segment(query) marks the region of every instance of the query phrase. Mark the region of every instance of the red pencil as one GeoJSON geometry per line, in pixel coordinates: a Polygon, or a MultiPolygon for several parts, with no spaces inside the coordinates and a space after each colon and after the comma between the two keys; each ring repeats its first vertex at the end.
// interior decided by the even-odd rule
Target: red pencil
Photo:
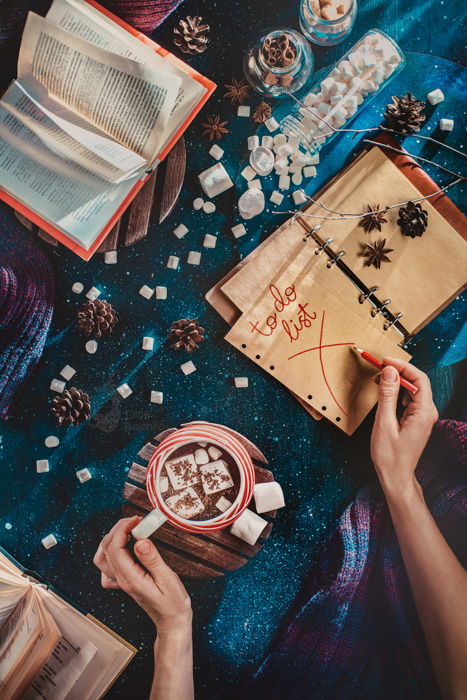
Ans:
{"type": "MultiPolygon", "coordinates": [[[[361,357],[376,368],[381,371],[383,369],[384,365],[370,354],[360,348],[354,347],[352,349],[356,351],[361,357]]],[[[402,377],[400,377],[400,384],[409,391],[414,394],[418,391],[418,387],[402,377]]]]}

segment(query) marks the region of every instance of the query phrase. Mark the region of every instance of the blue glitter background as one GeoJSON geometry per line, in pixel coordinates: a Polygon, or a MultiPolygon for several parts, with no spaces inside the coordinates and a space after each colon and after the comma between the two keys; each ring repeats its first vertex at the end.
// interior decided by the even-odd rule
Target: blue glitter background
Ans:
{"type": "MultiPolygon", "coordinates": [[[[162,226],[152,226],[149,236],[134,247],[118,251],[118,265],[106,266],[100,254],[86,264],[62,248],[47,248],[55,270],[57,290],[56,311],[44,358],[13,417],[0,427],[2,494],[0,501],[0,543],[21,562],[46,577],[68,597],[99,618],[141,649],[136,658],[110,692],[109,698],[147,697],[152,675],[153,628],[136,604],[119,592],[103,592],[91,560],[100,538],[121,515],[122,487],[130,464],[145,439],[163,429],[197,418],[224,423],[244,433],[261,446],[286,494],[287,508],[280,512],[271,537],[255,560],[223,580],[186,582],[193,601],[195,625],[195,665],[197,696],[203,699],[232,698],[262,656],[340,512],[373,473],[368,453],[371,416],[350,439],[327,422],[314,423],[284,388],[224,342],[225,325],[203,299],[206,291],[283,220],[269,212],[246,224],[249,234],[237,242],[231,236],[237,191],[231,190],[216,199],[217,212],[209,216],[192,210],[192,199],[200,194],[196,174],[212,164],[208,142],[200,136],[199,117],[187,133],[188,169],[182,194],[174,212],[162,226]],[[97,286],[119,311],[120,323],[112,338],[100,342],[96,355],[86,353],[75,323],[76,310],[84,298],[70,292],[74,281],[97,286]],[[49,415],[50,381],[66,363],[78,369],[72,383],[90,392],[93,422],[76,429],[58,430],[49,415]],[[162,348],[170,322],[184,316],[199,316],[209,336],[194,358],[198,372],[185,378],[180,371],[181,357],[162,348]],[[168,301],[145,300],[137,293],[142,284],[168,286],[168,301]],[[58,546],[45,552],[39,540],[51,531],[58,537],[58,546]],[[202,250],[202,264],[195,268],[186,264],[188,250],[202,250]],[[219,234],[215,251],[201,248],[205,232],[219,234]],[[249,376],[250,388],[239,391],[232,388],[232,376],[249,376]],[[151,405],[147,399],[151,388],[164,391],[164,405],[151,405]],[[80,486],[74,472],[88,466],[94,479],[80,486]],[[49,458],[50,474],[36,475],[35,459],[49,458]],[[126,381],[135,392],[124,402],[114,389],[126,381]],[[153,354],[140,349],[143,334],[156,338],[153,354]],[[51,434],[60,436],[60,446],[52,451],[44,446],[44,438],[51,434]],[[182,221],[190,230],[181,242],[170,233],[182,221]],[[170,253],[181,257],[180,271],[165,269],[170,253]]],[[[460,147],[465,119],[464,71],[458,64],[464,54],[461,42],[462,3],[369,0],[362,4],[352,34],[340,46],[324,49],[313,47],[317,71],[333,63],[373,26],[384,30],[397,41],[407,56],[407,67],[354,123],[356,128],[377,124],[391,95],[411,90],[419,97],[440,86],[447,99],[430,114],[421,133],[433,135],[440,115],[454,117],[455,130],[446,136],[447,143],[460,147]]],[[[240,74],[243,51],[265,26],[298,26],[298,3],[187,0],[153,36],[170,49],[173,25],[187,14],[200,14],[212,26],[212,42],[204,55],[189,58],[190,63],[222,85],[240,74]]],[[[438,406],[444,415],[457,417],[462,399],[461,361],[465,354],[465,335],[461,334],[466,302],[458,299],[410,343],[415,362],[430,373],[438,406]]],[[[221,142],[226,168],[235,179],[246,155],[246,137],[255,131],[251,120],[238,118],[219,89],[201,115],[221,113],[229,122],[230,134],[221,142]]],[[[358,138],[338,136],[323,153],[317,176],[306,188],[311,195],[360,148],[358,138]]],[[[459,171],[463,162],[443,149],[437,152],[414,138],[405,141],[406,148],[459,171]]],[[[450,191],[451,198],[465,211],[465,192],[458,186],[450,191]]],[[[16,225],[10,210],[0,206],[1,227],[16,225]]],[[[443,185],[450,180],[432,168],[429,172],[443,185]]]]}

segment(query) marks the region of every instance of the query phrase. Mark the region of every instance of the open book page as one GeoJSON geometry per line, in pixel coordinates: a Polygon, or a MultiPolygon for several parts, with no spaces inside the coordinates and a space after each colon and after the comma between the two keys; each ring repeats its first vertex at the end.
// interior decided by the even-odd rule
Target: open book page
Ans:
{"type": "Polygon", "coordinates": [[[92,670],[88,667],[98,651],[95,645],[88,641],[83,641],[82,646],[76,647],[66,639],[62,637],[25,692],[21,700],[70,700],[74,699],[81,700],[81,696],[76,693],[76,688],[83,676],[92,670]]]}
{"type": "Polygon", "coordinates": [[[86,122],[80,117],[48,97],[44,89],[37,93],[25,83],[14,81],[1,100],[2,106],[19,121],[26,126],[49,148],[56,151],[62,157],[89,169],[95,174],[111,182],[119,182],[137,171],[142,173],[147,164],[146,160],[86,122]]]}
{"type": "MultiPolygon", "coordinates": [[[[75,676],[73,683],[66,695],[66,700],[98,700],[132,657],[134,651],[74,608],[51,591],[41,589],[40,594],[46,609],[53,618],[61,632],[63,645],[58,650],[59,657],[68,667],[68,677],[75,676]],[[73,673],[71,669],[78,670],[80,663],[86,671],[80,674],[73,673]],[[89,644],[95,649],[91,656],[89,644]]],[[[48,684],[44,683],[41,687],[45,700],[61,700],[62,696],[53,693],[48,684]]],[[[58,660],[51,657],[47,663],[54,663],[58,660]]],[[[25,696],[30,700],[36,696],[25,696]]]]}
{"type": "Polygon", "coordinates": [[[243,314],[225,337],[229,342],[286,386],[304,401],[320,412],[348,434],[352,433],[376,403],[378,391],[371,379],[377,372],[363,361],[350,349],[355,345],[363,348],[378,357],[389,355],[409,359],[409,355],[395,344],[393,336],[368,320],[364,320],[342,301],[314,279],[312,267],[318,268],[315,257],[306,264],[306,256],[302,253],[283,266],[269,281],[255,301],[243,314]]]}
{"type": "Polygon", "coordinates": [[[181,80],[181,84],[163,140],[163,146],[168,143],[183,122],[199,101],[206,90],[204,86],[182,70],[168,58],[164,58],[144,43],[136,38],[84,0],[54,0],[46,16],[48,20],[76,35],[100,47],[117,54],[145,64],[152,68],[166,72],[181,80]]]}
{"type": "Polygon", "coordinates": [[[136,175],[117,185],[109,183],[94,175],[88,170],[64,159],[51,150],[27,127],[10,114],[0,103],[0,187],[10,194],[84,248],[89,249],[99,234],[138,180],[136,175]]]}
{"type": "Polygon", "coordinates": [[[38,83],[48,90],[49,95],[150,162],[158,152],[180,85],[180,79],[161,71],[156,71],[136,61],[118,56],[64,30],[49,21],[30,12],[24,29],[18,64],[18,78],[23,79],[34,87],[38,83]]]}

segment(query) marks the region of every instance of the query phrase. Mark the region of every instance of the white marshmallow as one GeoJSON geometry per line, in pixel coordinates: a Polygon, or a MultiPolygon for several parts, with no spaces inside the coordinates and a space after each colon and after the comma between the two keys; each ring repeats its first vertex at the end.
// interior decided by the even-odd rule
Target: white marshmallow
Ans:
{"type": "Polygon", "coordinates": [[[188,375],[196,371],[196,367],[192,361],[191,360],[184,363],[183,364],[179,366],[184,375],[188,375]]]}
{"type": "Polygon", "coordinates": [[[154,347],[154,338],[152,337],[143,337],[142,346],[142,350],[152,351],[154,347]]]}
{"type": "Polygon", "coordinates": [[[270,148],[270,150],[273,146],[273,137],[269,135],[264,135],[261,140],[261,145],[264,147],[270,148]]]}
{"type": "Polygon", "coordinates": [[[56,537],[52,534],[50,534],[43,538],[42,538],[41,542],[45,549],[49,549],[54,546],[58,544],[56,537]]]}
{"type": "Polygon", "coordinates": [[[250,150],[252,150],[260,146],[259,136],[255,134],[248,137],[247,143],[249,151],[250,150]]]}
{"type": "Polygon", "coordinates": [[[89,300],[93,301],[97,299],[100,295],[101,294],[101,290],[93,286],[89,290],[86,294],[86,296],[89,300]]]}
{"type": "Polygon", "coordinates": [[[80,282],[75,282],[72,286],[72,291],[77,294],[81,293],[83,291],[84,287],[84,285],[80,282]]]}
{"type": "Polygon", "coordinates": [[[190,251],[187,257],[187,263],[193,265],[199,265],[201,261],[201,253],[197,251],[190,251]]]}
{"type": "Polygon", "coordinates": [[[439,123],[439,127],[441,131],[453,131],[454,121],[453,119],[446,118],[442,118],[439,123]]]}
{"type": "Polygon", "coordinates": [[[178,267],[180,261],[179,257],[171,255],[168,259],[166,265],[168,269],[176,270],[178,267]]]}
{"type": "Polygon", "coordinates": [[[182,518],[189,519],[201,513],[205,510],[205,506],[193,488],[186,488],[178,494],[176,494],[166,499],[167,506],[177,515],[182,518]]]}
{"type": "Polygon", "coordinates": [[[294,151],[293,147],[289,144],[284,144],[279,146],[277,152],[278,156],[282,158],[286,158],[294,153],[294,151]]]}
{"type": "Polygon", "coordinates": [[[264,123],[269,132],[273,132],[277,130],[279,126],[279,125],[275,118],[273,117],[269,117],[264,123]]]}
{"type": "Polygon", "coordinates": [[[431,105],[436,105],[445,100],[444,95],[441,89],[437,88],[427,94],[427,98],[431,105]]]}
{"type": "Polygon", "coordinates": [[[261,181],[257,178],[254,179],[249,181],[248,184],[248,189],[262,189],[261,181]]]}
{"type": "Polygon", "coordinates": [[[162,475],[159,479],[159,488],[161,493],[165,493],[168,490],[169,486],[169,481],[167,477],[162,475]]]}
{"type": "Polygon", "coordinates": [[[255,485],[253,493],[256,509],[258,513],[263,513],[275,510],[285,506],[284,496],[281,486],[276,482],[269,482],[259,483],[255,485]]]}
{"type": "Polygon", "coordinates": [[[80,483],[84,483],[89,480],[92,479],[92,475],[88,468],[83,468],[83,469],[76,471],[76,476],[80,482],[80,483]]]}
{"type": "Polygon", "coordinates": [[[163,286],[156,286],[155,291],[155,295],[156,299],[160,300],[164,300],[167,299],[167,287],[163,286]]]}
{"type": "Polygon", "coordinates": [[[98,346],[97,341],[93,340],[90,340],[86,342],[85,347],[86,351],[90,354],[94,354],[97,350],[98,346]]]}
{"type": "Polygon", "coordinates": [[[65,365],[61,371],[60,370],[60,375],[67,381],[68,381],[76,374],[76,370],[69,365],[65,365]]]}
{"type": "MultiPolygon", "coordinates": [[[[250,165],[254,172],[263,177],[269,175],[274,166],[274,155],[271,150],[263,146],[259,146],[251,151],[250,156],[250,165]]],[[[251,180],[253,178],[246,178],[251,180]]]]}
{"type": "Polygon", "coordinates": [[[309,107],[312,107],[318,103],[319,103],[319,100],[316,94],[312,93],[308,93],[305,98],[304,100],[304,104],[309,107]]]}
{"type": "Polygon", "coordinates": [[[49,448],[54,448],[58,446],[60,441],[58,437],[54,436],[50,436],[46,437],[44,441],[45,446],[49,448]]]}
{"type": "Polygon", "coordinates": [[[50,385],[50,389],[55,392],[60,393],[64,392],[65,386],[65,382],[57,379],[53,379],[50,385]]]}
{"type": "Polygon", "coordinates": [[[249,117],[251,112],[251,107],[246,105],[239,105],[237,109],[237,116],[242,117],[249,117]]]}
{"type": "Polygon", "coordinates": [[[288,190],[290,187],[290,177],[287,175],[281,175],[279,179],[279,181],[278,186],[280,190],[288,190]]]}
{"type": "Polygon", "coordinates": [[[188,231],[189,229],[182,223],[181,223],[173,230],[173,234],[178,238],[180,239],[184,237],[188,231]]]}
{"type": "Polygon", "coordinates": [[[218,448],[212,445],[208,447],[208,453],[210,457],[213,461],[215,461],[219,460],[222,455],[222,451],[218,448]]]}
{"type": "Polygon", "coordinates": [[[248,377],[234,377],[234,384],[236,388],[247,388],[249,384],[249,382],[248,377]]]}
{"type": "Polygon", "coordinates": [[[211,214],[215,212],[216,210],[216,206],[213,202],[209,201],[208,201],[203,204],[203,211],[207,214],[211,214]]]}
{"type": "Polygon", "coordinates": [[[309,165],[311,166],[306,166],[303,170],[303,175],[307,178],[311,177],[315,177],[317,173],[316,168],[315,166],[309,165]]]}
{"type": "Polygon", "coordinates": [[[117,262],[117,251],[115,250],[113,251],[109,251],[105,252],[104,257],[104,262],[107,264],[116,264],[117,262]]]}
{"type": "Polygon", "coordinates": [[[231,230],[235,238],[237,239],[243,236],[247,233],[247,231],[244,225],[245,224],[240,223],[231,228],[231,230]]]}
{"type": "Polygon", "coordinates": [[[225,512],[231,507],[232,503],[232,502],[227,499],[223,496],[216,502],[216,506],[221,512],[225,512]]]}
{"type": "Polygon", "coordinates": [[[335,83],[334,79],[329,76],[322,81],[321,82],[320,86],[323,93],[330,93],[334,87],[335,83]]]}
{"type": "Polygon", "coordinates": [[[49,472],[49,461],[46,459],[36,460],[36,472],[39,473],[44,473],[49,472]]]}
{"type": "Polygon", "coordinates": [[[210,155],[217,160],[220,160],[223,156],[225,151],[216,144],[213,144],[209,152],[210,155]]]}
{"type": "Polygon", "coordinates": [[[193,199],[193,209],[196,210],[201,210],[204,204],[204,200],[200,197],[193,199]]]}
{"type": "Polygon", "coordinates": [[[217,163],[199,174],[198,177],[201,186],[206,195],[210,198],[214,197],[233,187],[233,183],[230,177],[224,167],[221,163],[217,163]]]}
{"type": "Polygon", "coordinates": [[[204,492],[208,494],[218,493],[234,486],[232,478],[226,462],[222,460],[219,460],[214,462],[210,462],[200,466],[199,471],[204,492]]]}
{"type": "Polygon", "coordinates": [[[265,204],[265,198],[263,192],[257,189],[249,189],[242,194],[238,201],[238,207],[240,215],[245,219],[251,219],[258,215],[264,210],[265,204]]]}
{"type": "Polygon", "coordinates": [[[339,71],[341,72],[342,76],[345,80],[350,80],[353,78],[354,74],[352,67],[349,61],[345,60],[346,61],[341,61],[338,65],[339,71]]]}
{"type": "Polygon", "coordinates": [[[330,111],[332,107],[328,104],[324,102],[323,102],[318,105],[317,110],[322,116],[326,116],[330,111]]]}
{"type": "Polygon", "coordinates": [[[294,202],[297,206],[306,202],[307,200],[303,190],[299,189],[300,190],[295,190],[292,194],[292,195],[294,202]]]}
{"type": "Polygon", "coordinates": [[[125,399],[130,396],[133,392],[129,386],[125,383],[124,383],[117,388],[117,392],[125,399]]]}
{"type": "Polygon", "coordinates": [[[284,195],[279,192],[280,191],[274,190],[271,195],[270,197],[270,201],[271,201],[275,204],[280,205],[284,199],[284,195]]]}
{"type": "Polygon", "coordinates": [[[153,296],[154,292],[154,290],[147,285],[144,285],[140,288],[139,293],[140,295],[147,299],[149,299],[153,296]]]}
{"type": "Polygon", "coordinates": [[[292,183],[297,186],[298,186],[302,183],[303,179],[302,173],[300,168],[300,171],[295,172],[292,176],[292,183]]]}
{"type": "Polygon", "coordinates": [[[234,535],[245,541],[250,545],[254,545],[267,525],[267,521],[249,509],[246,509],[237,519],[231,527],[230,532],[234,535]]]}
{"type": "Polygon", "coordinates": [[[215,248],[217,243],[217,237],[211,234],[205,234],[204,240],[203,243],[203,247],[211,249],[215,248]]]}
{"type": "Polygon", "coordinates": [[[208,452],[204,449],[202,448],[198,448],[200,449],[195,450],[194,456],[196,464],[198,465],[202,465],[206,464],[210,462],[210,458],[208,452]]]}
{"type": "Polygon", "coordinates": [[[151,390],[150,397],[150,401],[151,403],[162,404],[163,402],[163,392],[154,390],[151,390]]]}
{"type": "Polygon", "coordinates": [[[248,181],[249,181],[255,178],[257,174],[255,170],[249,165],[248,165],[241,171],[241,175],[248,181]]]}
{"type": "Polygon", "coordinates": [[[166,461],[164,465],[169,479],[172,486],[175,490],[179,490],[188,486],[192,486],[200,482],[199,481],[198,468],[193,454],[186,454],[166,461]]]}

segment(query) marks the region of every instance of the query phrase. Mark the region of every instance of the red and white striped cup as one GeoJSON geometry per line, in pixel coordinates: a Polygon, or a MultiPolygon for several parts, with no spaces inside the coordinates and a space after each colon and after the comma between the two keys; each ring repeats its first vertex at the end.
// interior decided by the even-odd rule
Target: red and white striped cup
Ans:
{"type": "Polygon", "coordinates": [[[244,512],[251,500],[255,481],[254,467],[250,456],[245,448],[236,437],[220,426],[208,424],[202,424],[182,428],[172,433],[161,442],[153,454],[148,465],[146,482],[147,492],[154,509],[131,531],[135,539],[147,538],[164,523],[168,522],[182,531],[201,533],[222,529],[231,525],[244,512]],[[173,452],[183,446],[197,442],[208,443],[218,447],[229,453],[235,461],[239,471],[240,479],[238,495],[230,507],[224,512],[210,519],[202,520],[191,520],[183,518],[171,511],[165,503],[160,490],[160,476],[162,468],[173,452]]]}

